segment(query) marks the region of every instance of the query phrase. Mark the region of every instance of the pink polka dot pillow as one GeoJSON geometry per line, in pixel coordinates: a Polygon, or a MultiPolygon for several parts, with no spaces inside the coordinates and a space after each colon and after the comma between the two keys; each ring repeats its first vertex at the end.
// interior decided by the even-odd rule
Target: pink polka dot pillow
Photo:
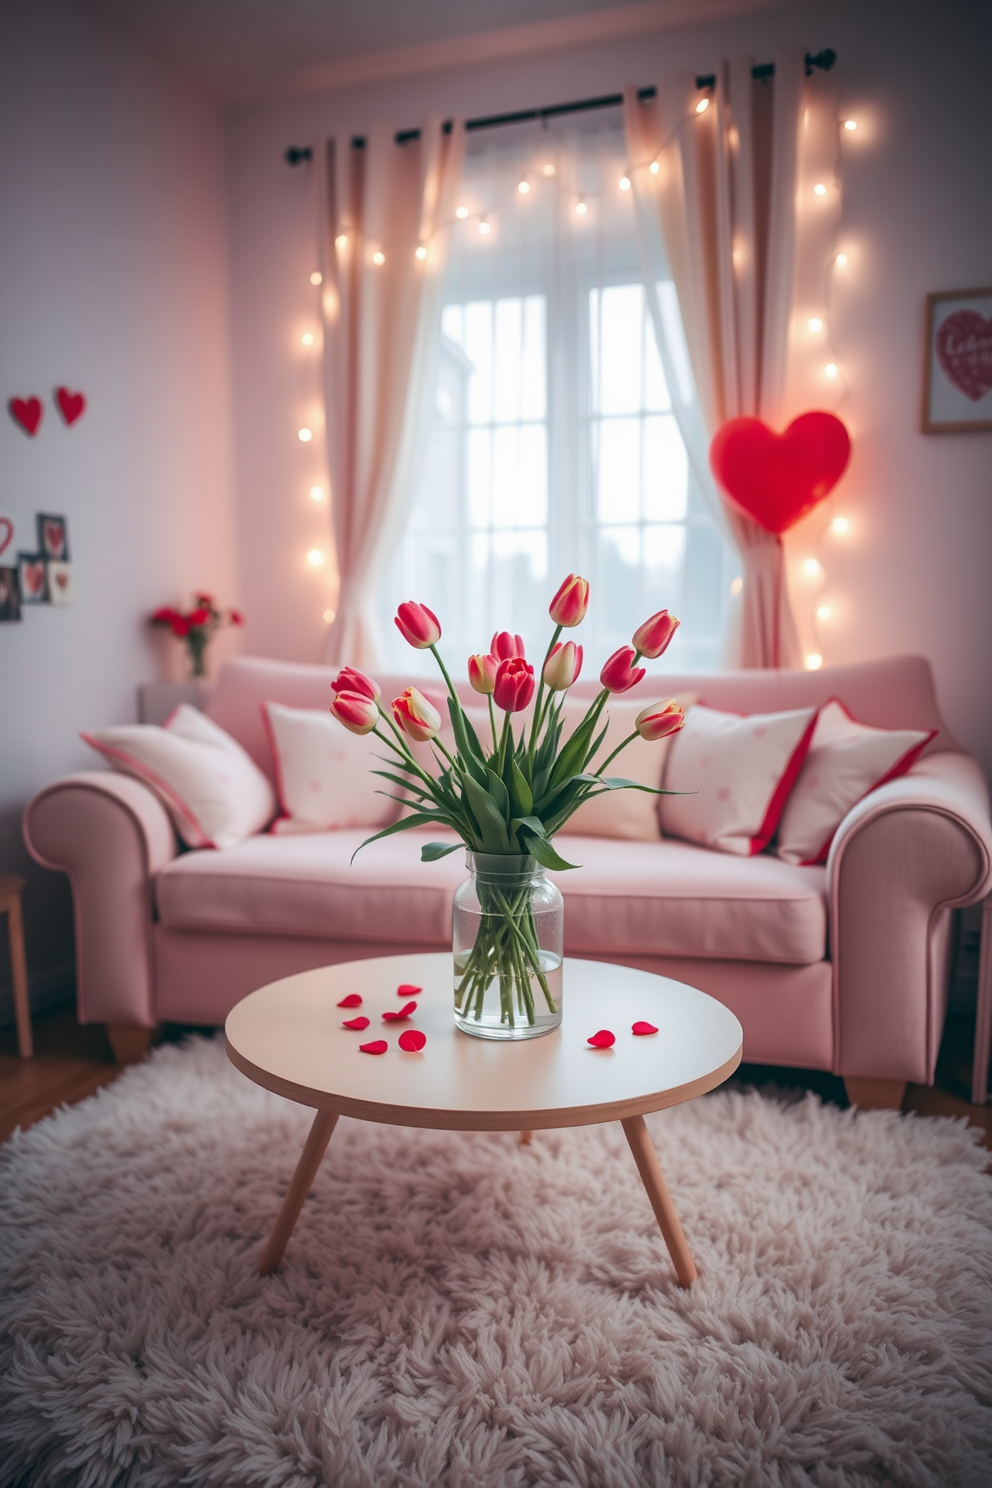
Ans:
{"type": "Polygon", "coordinates": [[[399,809],[397,802],[378,792],[394,792],[395,787],[371,771],[386,768],[382,760],[389,751],[374,734],[359,736],[349,733],[328,711],[298,709],[267,701],[262,708],[272,750],[281,814],[271,827],[274,834],[307,833],[346,828],[380,829],[396,820],[399,809]]]}
{"type": "Polygon", "coordinates": [[[228,849],[266,827],[277,808],[271,785],[239,743],[196,708],[183,704],[172,713],[164,727],[145,725],[116,726],[80,735],[117,770],[139,778],[160,798],[170,814],[181,840],[191,847],[228,849]]]}
{"type": "Polygon", "coordinates": [[[876,788],[908,772],[936,731],[904,730],[883,730],[856,722],[840,701],[832,698],[820,711],[808,754],[785,808],[778,828],[776,854],[787,862],[806,865],[826,862],[833,837],[845,816],[859,800],[876,788]]]}
{"type": "Polygon", "coordinates": [[[660,797],[659,815],[663,833],[732,854],[748,856],[759,853],[771,842],[787,799],[801,769],[812,737],[817,715],[817,708],[747,716],[718,711],[700,704],[689,709],[683,730],[672,737],[663,782],[665,790],[679,793],[660,797]]]}

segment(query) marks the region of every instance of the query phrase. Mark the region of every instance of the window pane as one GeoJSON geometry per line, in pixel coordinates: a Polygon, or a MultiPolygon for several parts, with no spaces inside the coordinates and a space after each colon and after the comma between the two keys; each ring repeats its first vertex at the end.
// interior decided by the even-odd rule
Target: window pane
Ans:
{"type": "Polygon", "coordinates": [[[687,508],[688,462],[685,447],[673,415],[646,418],[644,422],[644,515],[650,521],[682,521],[685,517],[687,508]]]}
{"type": "Polygon", "coordinates": [[[493,525],[500,528],[523,526],[545,526],[547,519],[547,450],[546,431],[543,425],[496,427],[493,437],[493,471],[492,478],[493,500],[493,525]]]}
{"type": "Polygon", "coordinates": [[[599,412],[619,414],[639,411],[642,406],[643,289],[639,284],[609,286],[602,290],[600,300],[600,325],[601,363],[599,412]]]}
{"type": "Polygon", "coordinates": [[[469,384],[469,421],[473,423],[485,423],[490,421],[492,414],[493,305],[490,301],[470,303],[465,307],[465,327],[464,348],[474,368],[469,384]]]}
{"type": "Polygon", "coordinates": [[[597,488],[597,517],[600,522],[637,522],[640,516],[640,419],[606,419],[599,425],[597,488]]]}

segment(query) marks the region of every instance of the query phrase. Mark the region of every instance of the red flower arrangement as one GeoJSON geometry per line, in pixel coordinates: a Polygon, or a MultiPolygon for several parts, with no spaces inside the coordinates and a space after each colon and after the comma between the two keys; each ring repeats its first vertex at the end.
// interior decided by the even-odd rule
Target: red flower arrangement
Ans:
{"type": "Polygon", "coordinates": [[[150,616],[150,623],[155,626],[170,629],[173,635],[185,643],[190,663],[190,676],[195,679],[206,675],[205,656],[207,647],[215,632],[227,625],[239,627],[245,623],[243,617],[237,609],[218,610],[213,595],[197,591],[194,595],[195,607],[185,612],[169,607],[160,607],[150,616]]]}

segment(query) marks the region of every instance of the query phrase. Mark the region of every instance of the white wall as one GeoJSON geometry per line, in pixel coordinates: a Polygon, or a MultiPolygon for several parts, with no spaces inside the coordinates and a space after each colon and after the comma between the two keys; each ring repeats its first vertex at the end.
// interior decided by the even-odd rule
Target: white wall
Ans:
{"type": "MultiPolygon", "coordinates": [[[[323,132],[360,132],[380,117],[408,127],[430,112],[482,114],[616,90],[629,80],[644,85],[675,66],[708,73],[720,57],[745,52],[764,62],[783,44],[836,48],[845,107],[863,120],[857,136],[845,143],[843,237],[852,262],[836,290],[832,334],[851,392],[841,411],[856,438],[853,464],[836,502],[853,520],[848,540],[827,539],[820,549],[836,619],[822,627],[822,648],[827,664],[894,652],[919,651],[933,659],[942,705],[952,728],[992,768],[992,714],[987,647],[992,624],[992,434],[923,435],[918,433],[924,297],[928,291],[992,283],[992,194],[988,189],[991,102],[986,77],[992,11],[972,0],[947,0],[938,7],[923,0],[823,0],[586,49],[470,67],[237,110],[230,119],[236,486],[243,600],[258,625],[251,649],[312,661],[320,655],[327,582],[304,562],[308,547],[328,544],[328,514],[307,498],[320,450],[297,442],[297,426],[313,418],[317,394],[316,362],[299,346],[299,333],[316,318],[316,293],[307,282],[313,258],[307,167],[292,171],[282,161],[282,149],[323,132]]],[[[798,531],[793,544],[797,557],[808,551],[809,531],[798,531]]],[[[813,594],[798,595],[808,614],[813,594]]]]}
{"type": "MultiPolygon", "coordinates": [[[[67,514],[75,584],[73,608],[30,608],[20,624],[0,624],[0,870],[27,874],[28,959],[35,1005],[63,991],[71,969],[71,929],[65,880],[30,864],[20,841],[20,811],[35,789],[67,771],[99,764],[77,731],[102,723],[136,719],[135,686],[159,672],[161,635],[152,640],[143,619],[154,605],[182,600],[193,585],[213,588],[228,602],[235,601],[230,494],[227,287],[222,116],[82,6],[63,0],[31,0],[31,4],[0,6],[0,372],[0,400],[37,393],[47,402],[39,434],[31,440],[0,409],[0,512],[15,518],[20,546],[32,549],[36,510],[67,514]],[[63,426],[50,398],[58,383],[85,391],[90,409],[71,429],[63,426]]],[[[5,947],[0,939],[0,1021],[10,1008],[5,947]]]]}

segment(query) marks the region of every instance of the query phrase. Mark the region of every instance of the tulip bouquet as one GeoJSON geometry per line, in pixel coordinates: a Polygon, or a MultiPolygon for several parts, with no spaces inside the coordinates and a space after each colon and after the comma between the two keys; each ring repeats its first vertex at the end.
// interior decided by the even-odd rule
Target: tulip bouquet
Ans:
{"type": "Polygon", "coordinates": [[[187,651],[192,679],[206,675],[206,650],[215,632],[227,624],[240,628],[244,623],[242,615],[235,609],[224,611],[218,608],[212,594],[199,592],[194,595],[194,608],[188,611],[180,611],[170,607],[160,607],[149,617],[152,626],[168,628],[174,636],[183,641],[187,651]]]}
{"type": "MultiPolygon", "coordinates": [[[[535,1025],[535,983],[552,1014],[558,1010],[530,908],[529,882],[521,866],[534,860],[546,869],[571,869],[552,844],[553,836],[585,801],[617,789],[634,789],[661,794],[652,787],[605,773],[618,754],[635,739],[658,740],[683,727],[683,710],[673,699],[649,705],[636,716],[634,730],[599,761],[609,721],[603,715],[610,696],[626,692],[646,676],[639,660],[657,658],[666,650],[679,623],[666,609],[654,615],[602,666],[601,687],[573,732],[562,742],[564,698],[583,668],[583,647],[560,636],[581,623],[588,608],[589,582],[570,574],[553,598],[549,612],[555,627],[538,676],[527,660],[523,638],[505,631],[494,635],[489,652],[468,658],[469,685],[487,700],[490,727],[479,734],[466,712],[439,652],[440,621],[424,604],[401,603],[394,623],[411,646],[432,651],[447,687],[453,752],[441,741],[441,714],[416,687],[409,687],[386,708],[375,680],[347,666],[334,679],[332,714],[355,734],[375,733],[389,752],[377,774],[399,790],[408,813],[361,845],[415,827],[440,824],[453,830],[469,851],[506,870],[480,881],[481,917],[475,941],[458,968],[455,993],[456,1016],[482,1015],[486,992],[498,982],[501,1022],[513,1028],[517,1018],[535,1025]],[[433,746],[438,773],[428,771],[410,748],[410,741],[433,746]],[[529,722],[515,732],[512,719],[534,703],[529,722]]],[[[431,862],[458,849],[460,843],[430,842],[422,847],[422,860],[431,862]]]]}

